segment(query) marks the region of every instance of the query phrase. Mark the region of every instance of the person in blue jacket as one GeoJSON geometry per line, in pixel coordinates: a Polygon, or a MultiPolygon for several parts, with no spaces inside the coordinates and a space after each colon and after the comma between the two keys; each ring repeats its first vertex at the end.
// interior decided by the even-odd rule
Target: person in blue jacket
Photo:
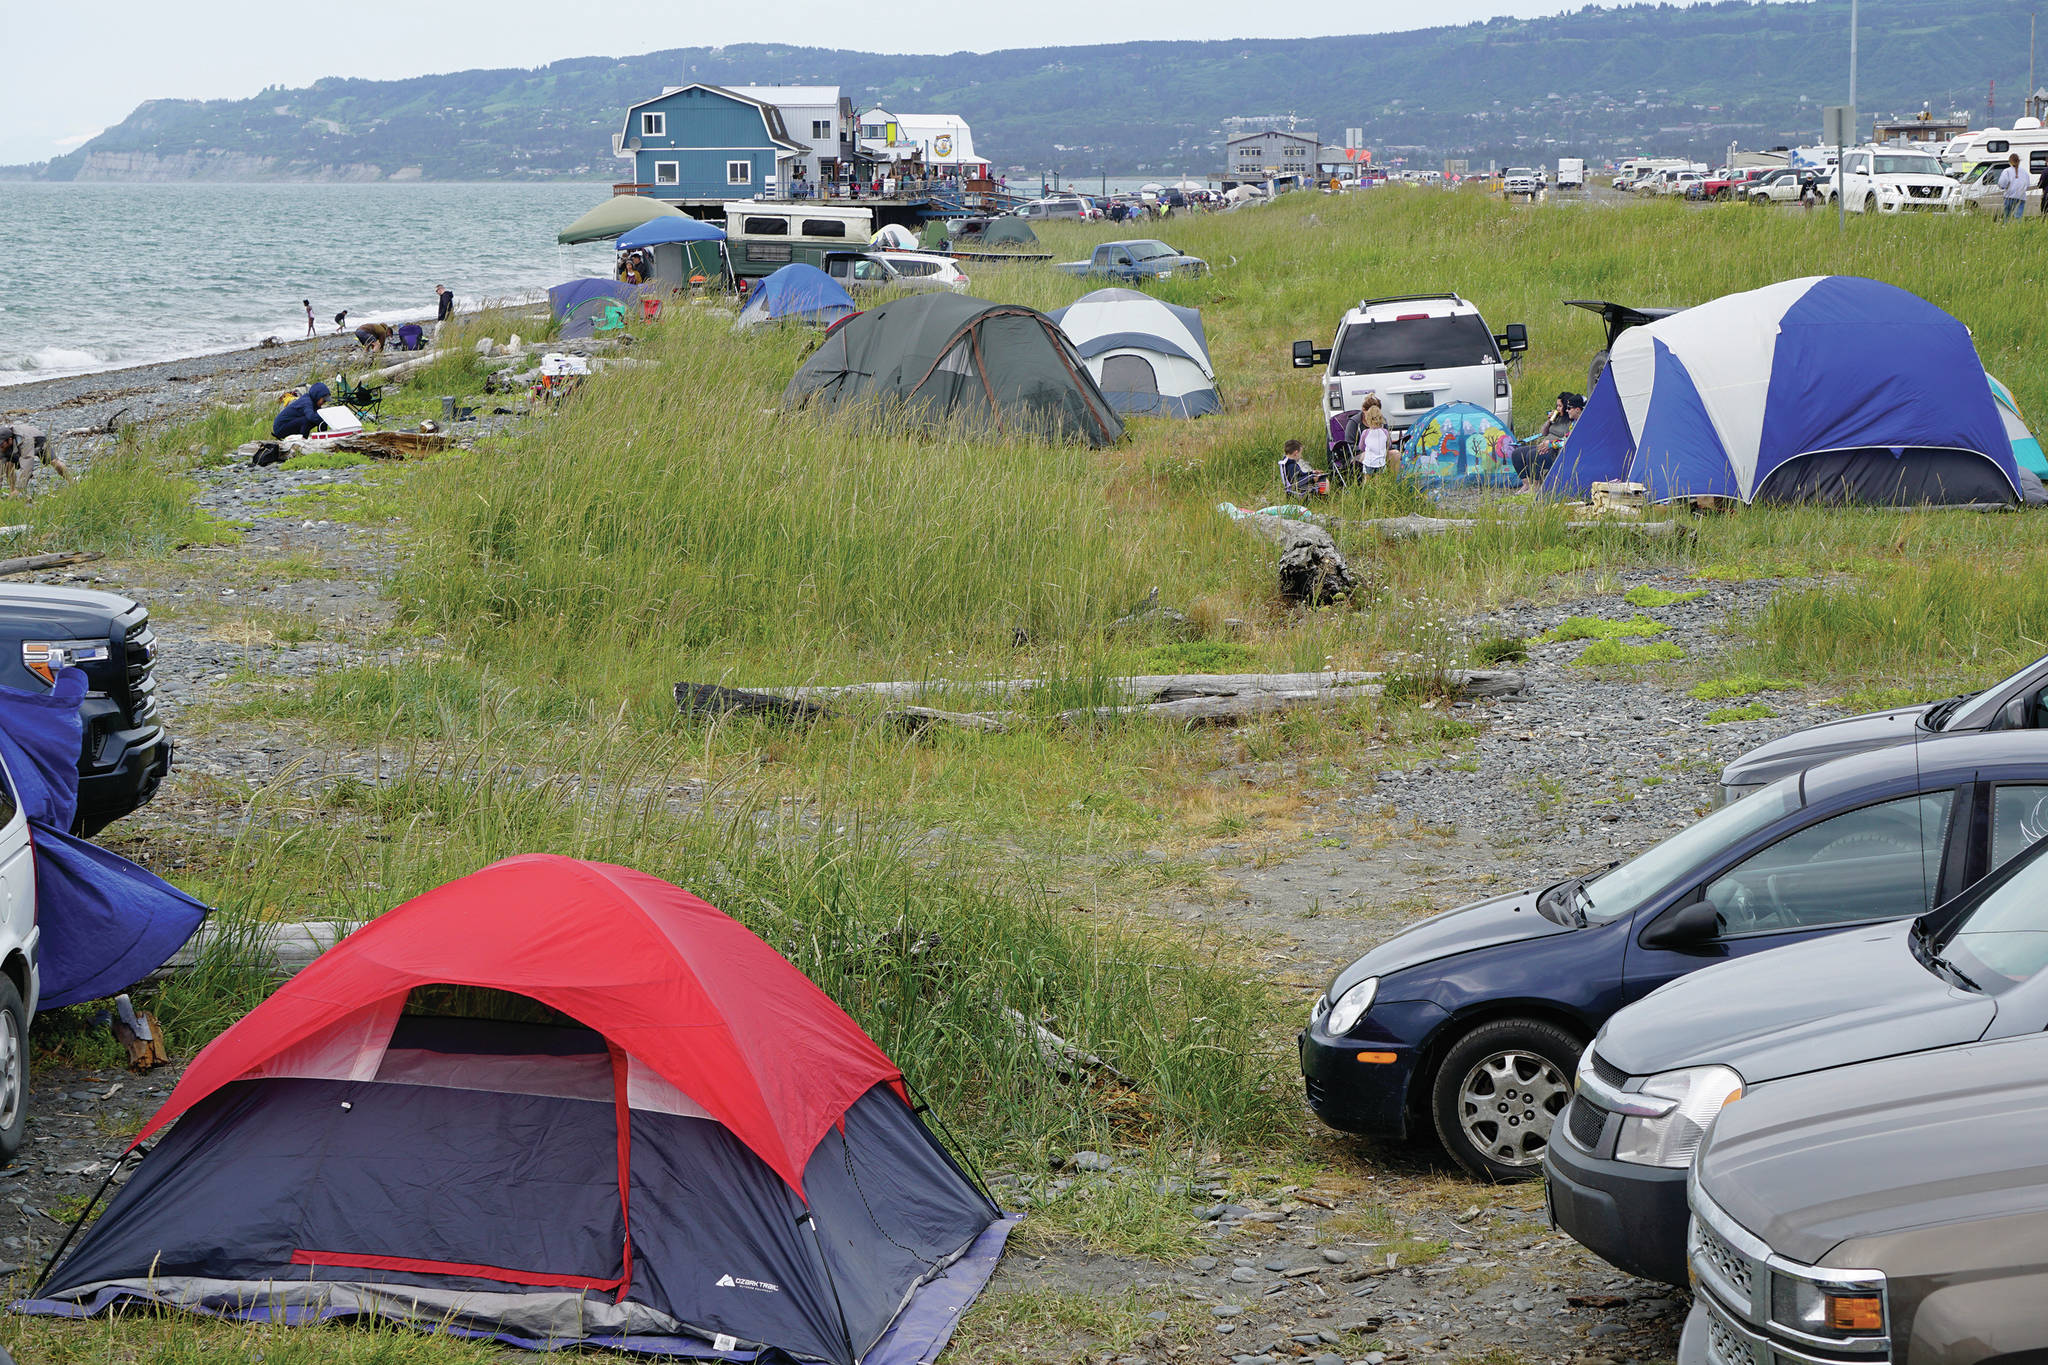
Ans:
{"type": "Polygon", "coordinates": [[[273,420],[272,433],[274,439],[283,439],[290,436],[307,436],[320,428],[318,408],[329,399],[330,389],[323,383],[315,382],[303,393],[285,405],[273,420]]]}

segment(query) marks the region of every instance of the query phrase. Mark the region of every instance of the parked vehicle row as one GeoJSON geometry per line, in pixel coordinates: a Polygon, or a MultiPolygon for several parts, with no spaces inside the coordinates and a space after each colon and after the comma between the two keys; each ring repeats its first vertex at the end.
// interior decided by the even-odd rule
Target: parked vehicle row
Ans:
{"type": "Polygon", "coordinates": [[[2048,1104],[2048,669],[2046,657],[1983,692],[1824,725],[1765,745],[1727,766],[1716,811],[1623,864],[1438,915],[1377,946],[1335,977],[1298,1041],[1310,1106],[1333,1127],[1397,1137],[1433,1133],[1459,1165],[1490,1179],[1545,1174],[1552,1221],[1622,1270],[1696,1289],[1679,1356],[1688,1365],[2019,1359],[2048,1351],[2048,1326],[2034,1309],[2048,1192],[2034,1131],[2048,1104]]]}

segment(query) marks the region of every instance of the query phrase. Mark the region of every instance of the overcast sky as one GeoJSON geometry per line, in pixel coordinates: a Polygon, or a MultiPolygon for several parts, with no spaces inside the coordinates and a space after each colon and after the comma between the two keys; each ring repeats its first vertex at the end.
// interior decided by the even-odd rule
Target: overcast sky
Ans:
{"type": "Polygon", "coordinates": [[[1290,6],[1277,11],[1232,0],[1196,0],[1103,6],[1095,0],[1036,0],[1016,6],[962,4],[955,0],[898,0],[879,9],[831,0],[779,0],[770,19],[758,5],[611,0],[600,6],[568,0],[351,0],[284,5],[233,0],[105,0],[84,7],[53,0],[0,0],[0,164],[44,159],[72,149],[150,98],[242,98],[274,83],[300,87],[324,76],[394,78],[477,67],[538,66],[565,57],[631,54],[691,45],[773,41],[866,50],[951,51],[1167,38],[1292,37],[1383,31],[1467,21],[1502,14],[1556,14],[1561,0],[1438,0],[1430,5],[1373,0],[1357,5],[1290,6]]]}

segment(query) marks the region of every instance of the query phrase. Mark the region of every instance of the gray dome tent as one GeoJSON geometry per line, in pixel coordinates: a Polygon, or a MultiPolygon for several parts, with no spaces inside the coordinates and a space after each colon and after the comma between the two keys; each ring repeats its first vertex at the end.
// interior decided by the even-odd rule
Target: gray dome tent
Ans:
{"type": "Polygon", "coordinates": [[[1124,426],[1068,339],[1048,317],[1032,309],[946,293],[928,293],[894,301],[838,323],[794,375],[783,396],[786,407],[817,403],[832,407],[868,399],[905,406],[933,424],[960,420],[1062,439],[1081,439],[1099,447],[1119,440],[1124,426]]]}

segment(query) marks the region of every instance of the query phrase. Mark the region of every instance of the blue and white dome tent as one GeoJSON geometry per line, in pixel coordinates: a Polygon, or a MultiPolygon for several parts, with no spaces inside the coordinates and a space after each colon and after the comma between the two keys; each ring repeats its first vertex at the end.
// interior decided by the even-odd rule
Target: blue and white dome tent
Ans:
{"type": "Polygon", "coordinates": [[[1632,480],[1646,484],[1654,501],[1713,495],[1749,502],[1895,505],[2016,503],[2022,497],[2013,448],[1967,328],[1951,315],[1903,289],[1857,276],[1802,278],[1724,297],[1625,332],[1544,488],[1548,496],[1587,497],[1595,480],[1632,480]]]}

